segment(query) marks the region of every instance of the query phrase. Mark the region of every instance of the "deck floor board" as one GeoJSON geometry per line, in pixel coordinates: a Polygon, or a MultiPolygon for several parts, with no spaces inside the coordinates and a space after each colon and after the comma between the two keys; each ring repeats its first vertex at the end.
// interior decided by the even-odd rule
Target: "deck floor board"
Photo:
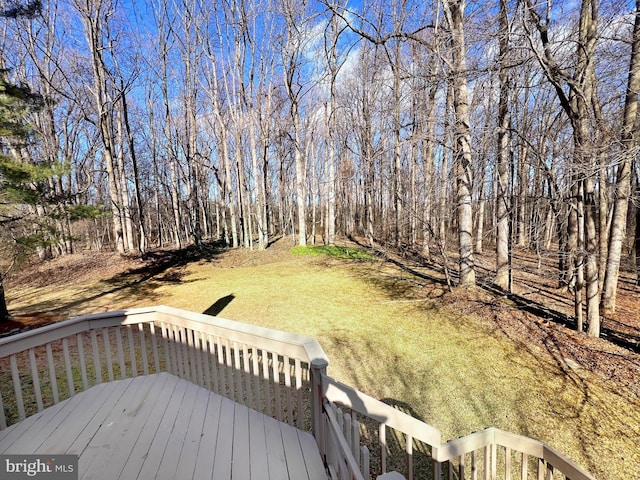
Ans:
{"type": "Polygon", "coordinates": [[[259,479],[290,480],[327,478],[315,442],[309,433],[300,431],[168,373],[161,373],[100,384],[2,431],[0,438],[0,453],[72,453],[80,455],[79,465],[80,479],[191,479],[240,480],[259,479]]]}

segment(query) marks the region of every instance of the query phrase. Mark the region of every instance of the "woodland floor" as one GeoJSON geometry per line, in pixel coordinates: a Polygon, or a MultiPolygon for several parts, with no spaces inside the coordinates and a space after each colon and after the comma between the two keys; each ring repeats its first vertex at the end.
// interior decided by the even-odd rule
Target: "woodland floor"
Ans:
{"type": "MultiPolygon", "coordinates": [[[[544,353],[546,368],[557,372],[569,382],[547,398],[535,399],[535,408],[552,409],[564,401],[562,388],[585,390],[584,402],[571,427],[558,424],[558,428],[579,428],[581,415],[593,407],[593,415],[588,418],[596,432],[603,428],[599,415],[614,423],[617,432],[606,451],[615,453],[625,466],[621,472],[599,465],[594,453],[585,453],[601,478],[637,478],[640,474],[640,449],[634,439],[620,439],[638,432],[636,405],[640,405],[640,287],[635,286],[632,271],[622,272],[618,292],[617,312],[612,317],[603,319],[603,338],[594,339],[573,330],[573,298],[571,293],[557,288],[554,253],[539,255],[520,249],[514,253],[514,292],[509,294],[497,290],[490,281],[495,255],[490,251],[476,257],[479,289],[448,289],[441,258],[426,259],[407,252],[401,253],[377,246],[375,267],[353,265],[352,270],[366,280],[369,288],[378,287],[392,293],[391,300],[381,303],[394,303],[398,322],[402,321],[404,310],[420,301],[421,311],[444,312],[456,322],[465,323],[467,318],[481,319],[482,324],[470,322],[470,328],[480,327],[497,341],[506,338],[529,358],[534,359],[544,353]],[[592,378],[608,392],[617,392],[616,411],[602,412],[600,402],[606,398],[599,386],[587,387],[592,378]]],[[[7,276],[5,284],[14,321],[0,325],[0,336],[50,323],[78,314],[166,302],[166,292],[205,280],[209,268],[218,268],[234,282],[252,283],[253,279],[238,276],[244,266],[258,275],[284,268],[295,271],[297,260],[292,256],[290,239],[280,239],[263,252],[253,252],[243,249],[224,249],[214,244],[178,251],[166,250],[153,252],[144,258],[120,256],[105,252],[84,252],[28,266],[7,276]],[[64,291],[48,299],[45,292],[64,291]]],[[[224,312],[235,319],[267,317],[272,313],[282,314],[291,299],[283,299],[284,309],[277,312],[270,306],[239,310],[239,298],[224,312]]],[[[216,303],[204,310],[208,302],[197,298],[177,300],[176,306],[217,314],[216,303]]],[[[349,351],[336,339],[327,340],[330,359],[334,347],[349,361],[349,351]]],[[[549,426],[541,424],[521,433],[539,437],[549,426]]],[[[394,381],[374,364],[366,368],[378,369],[381,383],[394,381]]],[[[215,298],[221,297],[227,287],[208,287],[215,298]]],[[[455,258],[454,254],[448,260],[451,278],[455,282],[455,258]]],[[[338,326],[335,331],[348,335],[355,326],[338,326]]],[[[409,403],[424,402],[421,392],[415,392],[409,403]]],[[[274,326],[283,329],[295,328],[286,319],[274,326]]],[[[504,411],[497,409],[501,416],[487,420],[499,427],[504,411]]],[[[553,414],[559,418],[568,416],[564,406],[553,414]]],[[[357,304],[353,307],[366,311],[367,303],[357,304]]],[[[335,265],[328,260],[319,267],[326,268],[335,265]]],[[[480,382],[500,382],[499,378],[485,379],[480,382]]],[[[347,302],[340,293],[334,301],[347,302]]],[[[600,452],[604,446],[593,446],[593,452],[600,452]]],[[[314,309],[324,308],[320,298],[314,309]]],[[[355,380],[355,388],[365,388],[355,380]]],[[[341,370],[337,361],[332,368],[341,370]]],[[[371,391],[380,398],[385,394],[371,391]]],[[[355,243],[345,241],[344,247],[355,243]]],[[[577,432],[567,431],[569,437],[577,432]]]]}

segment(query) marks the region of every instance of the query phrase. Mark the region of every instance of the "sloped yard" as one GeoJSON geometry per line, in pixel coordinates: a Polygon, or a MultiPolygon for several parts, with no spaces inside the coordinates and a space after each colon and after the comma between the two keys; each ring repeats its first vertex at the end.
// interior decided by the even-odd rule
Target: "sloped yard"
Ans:
{"type": "Polygon", "coordinates": [[[20,323],[38,323],[81,313],[155,304],[164,304],[317,337],[331,360],[330,375],[408,412],[441,429],[444,439],[454,438],[491,425],[546,441],[578,462],[601,480],[640,477],[640,396],[639,392],[640,356],[604,340],[590,340],[555,323],[516,309],[510,300],[482,291],[450,291],[425,267],[408,269],[378,258],[357,258],[353,255],[292,255],[289,241],[280,241],[264,252],[208,250],[202,255],[167,258],[115,260],[106,255],[89,269],[83,255],[62,265],[50,261],[45,270],[12,278],[8,283],[9,302],[20,323]]]}

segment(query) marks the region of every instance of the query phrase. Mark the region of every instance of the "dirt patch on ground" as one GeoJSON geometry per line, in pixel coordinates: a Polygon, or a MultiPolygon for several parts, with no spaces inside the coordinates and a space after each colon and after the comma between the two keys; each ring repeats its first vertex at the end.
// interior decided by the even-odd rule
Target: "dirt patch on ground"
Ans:
{"type": "Polygon", "coordinates": [[[223,268],[230,268],[247,267],[271,264],[280,262],[290,258],[290,250],[294,245],[290,237],[285,238],[280,238],[270,243],[267,249],[259,250],[256,246],[252,249],[245,248],[231,249],[226,250],[224,255],[220,256],[214,260],[215,264],[223,268]]]}
{"type": "Polygon", "coordinates": [[[113,252],[107,252],[87,251],[58,257],[42,262],[33,264],[19,270],[12,271],[5,279],[6,283],[9,287],[16,287],[21,286],[39,288],[48,286],[52,287],[74,283],[82,283],[110,278],[138,267],[146,262],[138,256],[123,256],[113,252]]]}

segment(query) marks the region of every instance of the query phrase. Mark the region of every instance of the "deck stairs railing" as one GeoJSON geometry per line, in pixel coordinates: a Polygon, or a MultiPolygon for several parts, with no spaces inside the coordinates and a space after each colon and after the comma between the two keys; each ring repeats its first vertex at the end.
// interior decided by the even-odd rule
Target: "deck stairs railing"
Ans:
{"type": "Polygon", "coordinates": [[[160,372],[169,372],[290,425],[313,433],[326,466],[329,478],[358,480],[397,475],[389,472],[398,471],[407,478],[449,479],[596,480],[572,461],[542,442],[491,428],[443,444],[438,430],[395,407],[382,402],[339,382],[327,375],[328,358],[315,339],[163,306],[157,306],[82,316],[0,339],[0,430],[99,383],[160,372]]]}

